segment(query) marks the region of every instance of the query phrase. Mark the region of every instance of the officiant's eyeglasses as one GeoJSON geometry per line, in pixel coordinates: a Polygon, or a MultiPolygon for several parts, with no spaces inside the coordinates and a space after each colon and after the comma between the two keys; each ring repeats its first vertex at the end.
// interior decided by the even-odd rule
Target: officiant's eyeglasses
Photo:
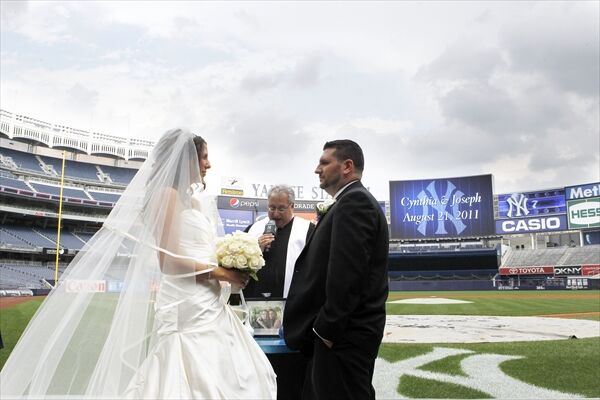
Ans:
{"type": "Polygon", "coordinates": [[[288,206],[282,207],[277,207],[269,206],[268,208],[269,212],[273,212],[277,211],[281,213],[287,210],[291,205],[290,203],[288,206]]]}

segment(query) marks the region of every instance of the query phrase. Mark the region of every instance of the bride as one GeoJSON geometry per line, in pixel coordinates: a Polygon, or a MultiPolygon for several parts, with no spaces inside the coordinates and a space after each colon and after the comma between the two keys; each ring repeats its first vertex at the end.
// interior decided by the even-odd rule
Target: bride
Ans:
{"type": "Polygon", "coordinates": [[[275,375],[267,358],[226,302],[227,295],[220,292],[224,281],[243,288],[248,281],[247,274],[217,266],[215,258],[215,242],[220,221],[214,201],[196,189],[204,187],[204,177],[210,166],[206,141],[184,130],[174,129],[163,135],[118,202],[99,231],[69,265],[57,287],[50,293],[29,324],[0,373],[0,392],[3,398],[70,398],[193,399],[261,399],[277,397],[275,375]]]}

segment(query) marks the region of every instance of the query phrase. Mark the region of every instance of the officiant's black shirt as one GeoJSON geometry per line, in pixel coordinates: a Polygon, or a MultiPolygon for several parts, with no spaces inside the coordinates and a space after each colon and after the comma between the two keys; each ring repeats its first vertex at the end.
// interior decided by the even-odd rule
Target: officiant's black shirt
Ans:
{"type": "MultiPolygon", "coordinates": [[[[282,298],[285,276],[286,263],[288,244],[293,224],[295,219],[301,217],[294,217],[287,225],[277,231],[276,239],[271,244],[269,251],[262,253],[265,260],[265,265],[257,274],[259,280],[255,282],[252,278],[243,291],[245,298],[262,298],[266,297],[261,293],[270,293],[270,298],[282,298]]],[[[312,223],[307,231],[307,238],[315,227],[312,223]]],[[[251,226],[245,229],[246,233],[251,226]]]]}

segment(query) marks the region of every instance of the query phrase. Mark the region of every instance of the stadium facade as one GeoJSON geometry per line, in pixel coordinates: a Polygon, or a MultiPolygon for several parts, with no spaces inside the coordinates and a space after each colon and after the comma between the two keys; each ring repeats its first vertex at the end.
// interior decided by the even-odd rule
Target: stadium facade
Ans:
{"type": "MultiPolygon", "coordinates": [[[[391,236],[390,281],[393,289],[466,289],[565,288],[580,289],[597,287],[600,274],[600,182],[558,188],[494,194],[492,175],[390,182],[390,198],[379,202],[388,218],[391,236]]],[[[63,197],[63,218],[60,248],[60,267],[62,271],[98,229],[155,144],[151,140],[127,139],[46,122],[0,109],[0,289],[42,289],[54,278],[60,184],[63,150],[66,155],[63,197]]],[[[266,185],[251,184],[253,190],[247,191],[237,178],[223,177],[217,206],[227,232],[242,229],[267,213],[266,185]]],[[[296,215],[313,220],[315,204],[324,194],[297,186],[297,191],[314,193],[318,198],[309,200],[298,199],[295,205],[296,215]]]]}

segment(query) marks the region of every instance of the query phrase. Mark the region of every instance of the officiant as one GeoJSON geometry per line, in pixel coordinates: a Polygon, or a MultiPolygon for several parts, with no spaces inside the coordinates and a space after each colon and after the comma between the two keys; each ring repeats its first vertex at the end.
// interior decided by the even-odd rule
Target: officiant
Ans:
{"type": "Polygon", "coordinates": [[[257,273],[258,281],[251,280],[244,290],[245,298],[286,298],[288,293],[296,260],[305,245],[307,239],[315,228],[314,224],[300,217],[295,217],[293,212],[295,197],[293,189],[287,185],[275,185],[268,191],[268,217],[258,221],[248,227],[246,231],[257,237],[266,265],[257,273]],[[265,230],[269,222],[277,227],[276,232],[269,234],[270,229],[265,230]]]}
{"type": "MultiPolygon", "coordinates": [[[[244,295],[247,299],[254,298],[266,300],[286,298],[288,293],[296,260],[304,247],[307,239],[311,235],[315,228],[314,224],[300,217],[294,217],[294,209],[295,193],[289,185],[275,185],[268,192],[268,218],[257,221],[245,230],[255,236],[263,253],[266,265],[257,273],[258,281],[251,280],[243,291],[244,295]]],[[[305,358],[301,353],[287,352],[266,354],[277,375],[278,391],[277,396],[278,400],[287,399],[300,399],[307,363],[305,358]]]]}

